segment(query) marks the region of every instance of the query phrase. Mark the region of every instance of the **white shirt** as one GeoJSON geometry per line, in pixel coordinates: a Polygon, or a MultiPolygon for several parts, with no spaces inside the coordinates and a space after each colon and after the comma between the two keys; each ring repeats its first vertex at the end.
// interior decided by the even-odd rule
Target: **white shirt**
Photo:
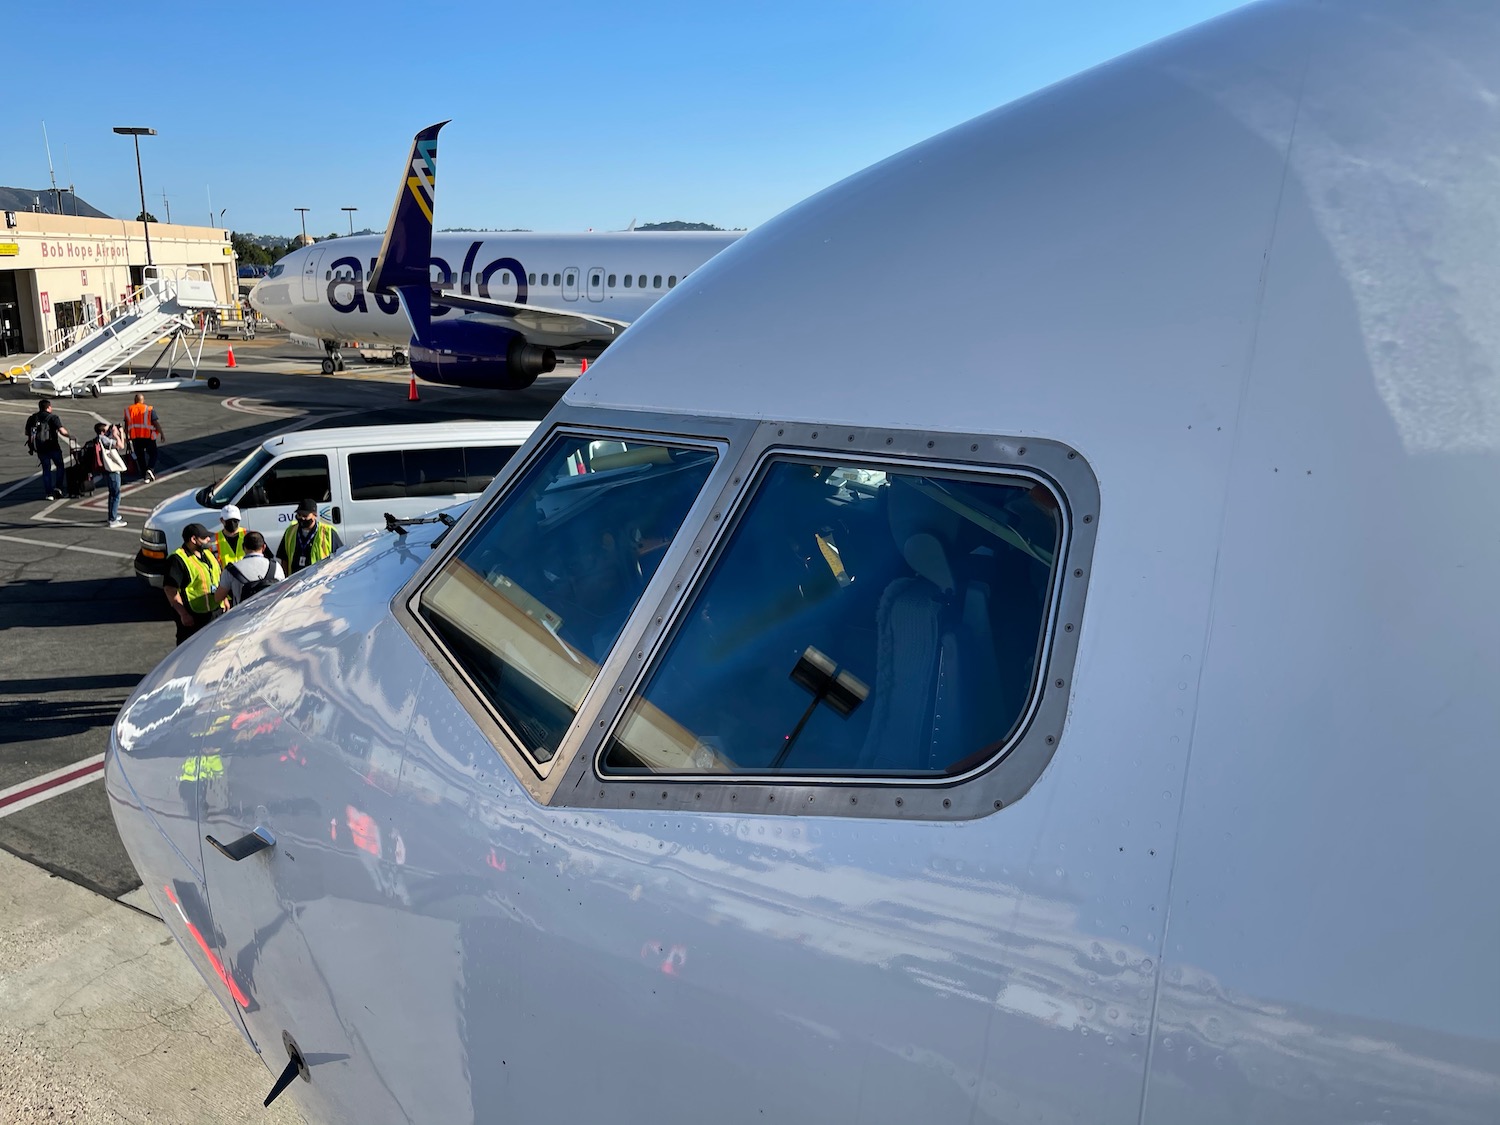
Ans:
{"type": "Polygon", "coordinates": [[[244,585],[262,580],[269,572],[275,581],[285,579],[279,560],[264,553],[247,555],[233,563],[226,565],[221,577],[220,588],[228,592],[234,605],[239,605],[244,585]]]}

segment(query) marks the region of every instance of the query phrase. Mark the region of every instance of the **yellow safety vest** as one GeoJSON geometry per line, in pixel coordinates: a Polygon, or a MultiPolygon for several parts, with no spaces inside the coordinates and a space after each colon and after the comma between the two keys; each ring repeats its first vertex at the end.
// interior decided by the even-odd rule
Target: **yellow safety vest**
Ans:
{"type": "Polygon", "coordinates": [[[244,542],[246,530],[242,527],[236,534],[236,539],[232,541],[226,538],[222,530],[216,531],[216,545],[217,555],[221,568],[239,560],[244,557],[244,542]]]}
{"type": "MultiPolygon", "coordinates": [[[[332,555],[332,526],[321,521],[316,526],[309,556],[309,565],[320,561],[332,555]]],[[[295,524],[284,533],[281,550],[287,561],[288,575],[294,570],[294,557],[295,541],[298,529],[295,524]]]]}
{"type": "Polygon", "coordinates": [[[196,614],[206,614],[212,611],[213,603],[212,594],[218,585],[220,577],[220,568],[217,560],[211,555],[204,554],[202,560],[180,548],[173,553],[183,560],[191,576],[190,584],[182,592],[190,610],[196,614]]]}

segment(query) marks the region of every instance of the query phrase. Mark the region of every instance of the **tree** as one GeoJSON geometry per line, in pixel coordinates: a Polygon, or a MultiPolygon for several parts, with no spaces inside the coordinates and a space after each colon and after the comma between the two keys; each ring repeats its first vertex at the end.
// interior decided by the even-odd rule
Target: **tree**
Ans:
{"type": "Polygon", "coordinates": [[[152,223],[158,222],[158,219],[148,211],[137,214],[134,221],[152,223]]]}

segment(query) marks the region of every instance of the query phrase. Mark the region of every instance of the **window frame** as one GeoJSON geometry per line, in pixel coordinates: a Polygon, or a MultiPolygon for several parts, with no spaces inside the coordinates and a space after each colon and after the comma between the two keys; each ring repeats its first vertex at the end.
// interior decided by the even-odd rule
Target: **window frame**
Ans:
{"type": "Polygon", "coordinates": [[[993,814],[1024,796],[1046,768],[1064,733],[1099,517],[1099,484],[1083,454],[1058,441],[991,434],[917,431],[892,428],[656,415],[632,410],[564,406],[545,433],[538,432],[503,470],[496,493],[475,505],[392,603],[403,625],[533,798],[551,807],[713,812],[762,815],[816,815],[936,821],[972,819],[993,814]],[[994,757],[954,777],[908,778],[698,774],[602,774],[601,753],[678,631],[678,626],[742,519],[767,463],[775,458],[816,462],[823,455],[831,463],[889,464],[892,472],[935,472],[981,479],[1033,479],[1056,496],[1062,529],[1033,691],[1011,736],[994,757]],[[415,612],[416,601],[437,570],[559,433],[717,448],[718,461],[651,582],[627,621],[544,773],[509,737],[415,612]]]}
{"type": "Polygon", "coordinates": [[[535,432],[496,476],[493,491],[473,504],[390,604],[397,620],[531,796],[544,804],[550,801],[568,765],[577,757],[583,732],[619,679],[619,671],[643,615],[655,612],[695,538],[709,505],[716,502],[734,462],[733,450],[753,423],[716,419],[659,419],[666,424],[689,422],[683,429],[651,429],[637,412],[586,410],[535,432]],[[538,762],[511,730],[487,695],[478,688],[419,612],[420,597],[453,555],[466,545],[489,514],[506,501],[557,438],[571,436],[583,439],[648,442],[713,451],[715,464],[656,571],[637,602],[550,761],[538,762]]]}

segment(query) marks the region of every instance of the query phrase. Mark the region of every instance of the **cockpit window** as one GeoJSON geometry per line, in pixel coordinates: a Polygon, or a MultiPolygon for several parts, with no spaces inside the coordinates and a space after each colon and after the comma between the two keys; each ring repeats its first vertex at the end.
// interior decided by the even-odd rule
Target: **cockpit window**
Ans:
{"type": "Polygon", "coordinates": [[[270,278],[275,278],[281,276],[284,271],[284,264],[278,263],[271,267],[267,276],[270,278]]]}
{"type": "Polygon", "coordinates": [[[604,660],[708,477],[716,458],[714,451],[631,440],[595,440],[566,435],[553,439],[521,480],[437,572],[418,599],[418,613],[497,712],[517,742],[539,762],[550,762],[604,660]]]}
{"type": "Polygon", "coordinates": [[[1027,715],[1042,664],[1063,524],[1054,492],[1032,479],[881,464],[833,463],[780,456],[768,461],[736,526],[681,615],[676,632],[604,746],[599,763],[604,775],[652,773],[937,778],[962,774],[999,755],[1027,715]]]}

